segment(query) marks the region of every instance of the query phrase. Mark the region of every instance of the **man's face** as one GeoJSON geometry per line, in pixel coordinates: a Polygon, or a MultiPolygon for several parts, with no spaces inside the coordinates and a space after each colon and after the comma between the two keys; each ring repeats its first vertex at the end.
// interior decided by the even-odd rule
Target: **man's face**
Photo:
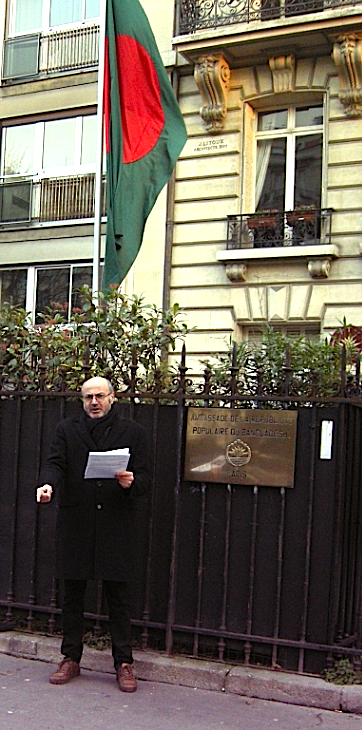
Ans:
{"type": "Polygon", "coordinates": [[[110,411],[114,398],[114,393],[109,391],[109,386],[107,382],[104,378],[92,378],[84,383],[82,390],[83,407],[88,416],[92,418],[100,418],[106,415],[110,411]]]}

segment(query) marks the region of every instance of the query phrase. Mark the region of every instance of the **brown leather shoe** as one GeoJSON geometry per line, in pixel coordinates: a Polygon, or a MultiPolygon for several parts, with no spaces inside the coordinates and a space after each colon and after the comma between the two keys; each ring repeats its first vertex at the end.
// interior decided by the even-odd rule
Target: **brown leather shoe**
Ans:
{"type": "Polygon", "coordinates": [[[49,682],[53,684],[64,684],[80,674],[80,665],[69,658],[64,658],[58,666],[57,670],[51,674],[49,678],[49,682]]]}
{"type": "Polygon", "coordinates": [[[118,684],[120,690],[124,692],[135,692],[137,688],[137,683],[130,664],[124,663],[117,668],[116,673],[116,680],[118,684]]]}

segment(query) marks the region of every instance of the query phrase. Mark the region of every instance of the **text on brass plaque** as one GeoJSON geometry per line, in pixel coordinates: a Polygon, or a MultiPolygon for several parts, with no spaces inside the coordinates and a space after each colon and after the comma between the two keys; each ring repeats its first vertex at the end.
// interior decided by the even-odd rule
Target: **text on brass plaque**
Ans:
{"type": "Polygon", "coordinates": [[[285,487],[293,487],[295,459],[297,416],[297,411],[250,409],[201,408],[189,407],[187,422],[185,464],[184,479],[192,481],[232,483],[230,484],[285,487]]]}

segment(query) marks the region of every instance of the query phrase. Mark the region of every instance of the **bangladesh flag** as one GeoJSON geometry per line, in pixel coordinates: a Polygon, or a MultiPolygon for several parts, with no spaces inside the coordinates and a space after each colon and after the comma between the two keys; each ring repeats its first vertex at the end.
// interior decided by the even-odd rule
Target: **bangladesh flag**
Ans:
{"type": "Polygon", "coordinates": [[[146,15],[138,0],[107,0],[105,78],[104,101],[106,149],[107,157],[107,232],[104,280],[105,290],[111,284],[118,284],[123,280],[134,261],[141,245],[145,223],[158,195],[170,177],[176,161],[186,141],[187,136],[183,119],[146,15]]]}

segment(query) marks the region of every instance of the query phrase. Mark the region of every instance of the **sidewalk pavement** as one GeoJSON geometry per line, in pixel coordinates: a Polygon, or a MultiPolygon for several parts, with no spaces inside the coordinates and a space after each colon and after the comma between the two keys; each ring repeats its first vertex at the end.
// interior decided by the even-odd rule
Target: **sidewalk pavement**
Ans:
{"type": "MultiPolygon", "coordinates": [[[[329,683],[320,678],[294,674],[276,670],[255,668],[177,656],[171,657],[152,651],[137,651],[133,651],[135,672],[138,679],[155,682],[159,682],[241,695],[245,697],[269,700],[328,710],[339,710],[362,715],[362,686],[340,686],[329,683]]],[[[61,660],[60,649],[61,638],[9,631],[0,633],[0,652],[14,656],[57,664],[61,660]]],[[[113,662],[110,650],[99,651],[85,646],[81,666],[102,673],[114,673],[113,662]]]]}

